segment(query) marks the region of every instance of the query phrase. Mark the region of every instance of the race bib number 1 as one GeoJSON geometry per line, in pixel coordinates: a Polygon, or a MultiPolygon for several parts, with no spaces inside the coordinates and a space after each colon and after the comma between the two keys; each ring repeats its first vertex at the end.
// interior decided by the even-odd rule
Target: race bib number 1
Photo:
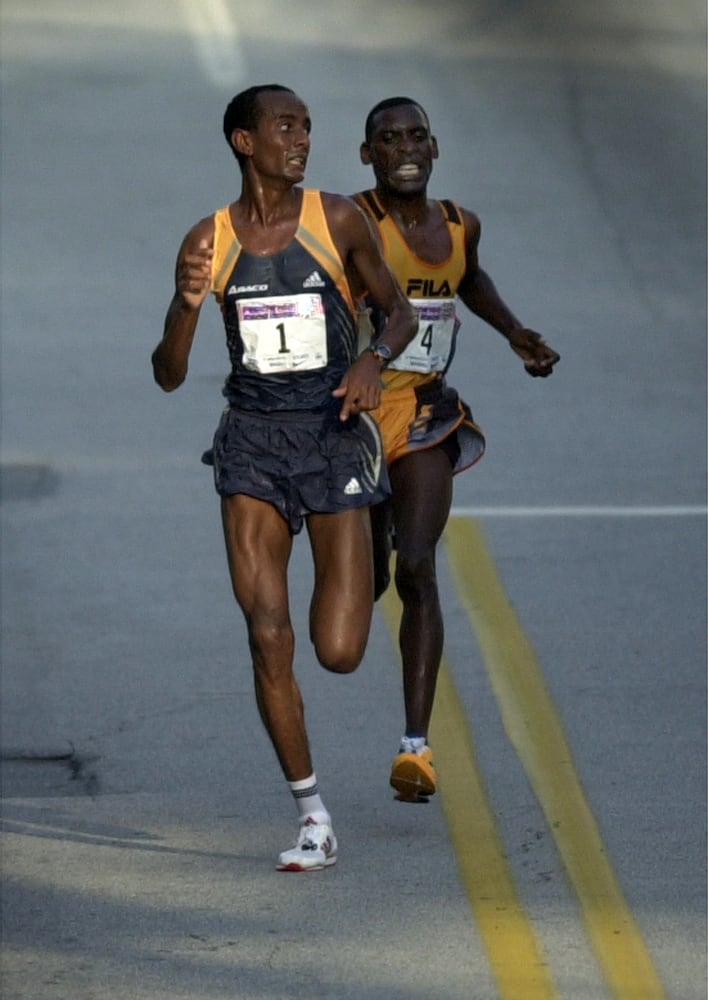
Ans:
{"type": "Polygon", "coordinates": [[[323,368],[327,363],[327,344],[324,306],[320,295],[301,293],[290,296],[277,296],[240,300],[237,304],[240,335],[244,346],[243,362],[244,368],[264,374],[295,372],[323,368]]]}
{"type": "Polygon", "coordinates": [[[422,373],[441,372],[445,370],[449,362],[459,322],[456,317],[454,299],[409,299],[418,314],[419,326],[417,334],[400,355],[387,366],[392,369],[422,373]]]}

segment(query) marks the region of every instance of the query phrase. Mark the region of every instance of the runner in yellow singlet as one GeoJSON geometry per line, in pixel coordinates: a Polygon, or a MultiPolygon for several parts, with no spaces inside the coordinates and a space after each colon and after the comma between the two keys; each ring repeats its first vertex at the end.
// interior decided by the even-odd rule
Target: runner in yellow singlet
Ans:
{"type": "MultiPolygon", "coordinates": [[[[391,783],[401,800],[424,800],[437,789],[428,731],[443,645],[444,631],[435,571],[436,547],[449,516],[453,476],[478,460],[484,452],[484,438],[469,409],[444,379],[454,355],[458,324],[455,311],[456,298],[505,337],[531,376],[547,377],[560,357],[538,334],[524,327],[502,300],[490,276],[479,266],[480,221],[475,214],[449,201],[430,200],[426,189],[438,151],[424,108],[409,98],[394,97],[378,103],[368,115],[360,158],[375,171],[376,189],[354,195],[378,231],[386,261],[419,314],[418,334],[397,358],[390,360],[382,375],[386,388],[379,407],[373,412],[381,429],[393,496],[372,509],[377,598],[388,585],[391,527],[395,535],[396,553],[395,583],[403,605],[400,639],[406,728],[391,770],[391,783]]],[[[371,309],[374,329],[381,329],[375,309],[371,309]]]]}

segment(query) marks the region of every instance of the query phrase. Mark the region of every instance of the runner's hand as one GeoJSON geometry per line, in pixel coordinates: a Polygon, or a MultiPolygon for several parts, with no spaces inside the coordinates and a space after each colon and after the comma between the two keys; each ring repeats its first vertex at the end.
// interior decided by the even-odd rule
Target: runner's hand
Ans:
{"type": "Polygon", "coordinates": [[[546,377],[552,373],[554,365],[560,360],[560,355],[547,344],[541,335],[531,330],[523,328],[513,331],[509,336],[509,344],[513,351],[521,358],[528,374],[533,377],[546,377]]]}
{"type": "Polygon", "coordinates": [[[192,309],[198,309],[204,302],[210,290],[211,284],[211,272],[213,253],[206,240],[202,238],[196,248],[190,250],[186,249],[180,256],[177,264],[176,285],[178,293],[185,304],[192,309]]]}
{"type": "Polygon", "coordinates": [[[379,405],[383,384],[380,377],[380,364],[376,357],[370,352],[363,352],[344,375],[340,384],[331,394],[335,397],[344,399],[340,413],[340,420],[345,421],[352,415],[374,409],[379,405]]]}

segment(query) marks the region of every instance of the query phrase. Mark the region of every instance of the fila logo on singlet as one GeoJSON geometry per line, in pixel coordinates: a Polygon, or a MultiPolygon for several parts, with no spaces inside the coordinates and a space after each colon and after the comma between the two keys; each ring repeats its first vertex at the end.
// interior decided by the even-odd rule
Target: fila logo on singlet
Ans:
{"type": "Polygon", "coordinates": [[[451,297],[452,293],[448,283],[445,279],[438,288],[435,287],[435,283],[433,279],[411,278],[408,282],[406,291],[406,295],[409,296],[419,292],[422,297],[430,298],[447,297],[451,297]]]}

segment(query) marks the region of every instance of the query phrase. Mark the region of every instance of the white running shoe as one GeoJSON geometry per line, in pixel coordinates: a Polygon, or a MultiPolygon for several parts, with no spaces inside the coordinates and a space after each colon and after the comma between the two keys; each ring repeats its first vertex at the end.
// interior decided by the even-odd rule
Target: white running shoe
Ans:
{"type": "Polygon", "coordinates": [[[316,871],[334,865],[337,859],[337,841],[330,821],[318,822],[314,817],[307,817],[301,825],[297,842],[293,848],[281,853],[276,867],[278,871],[316,871]]]}

